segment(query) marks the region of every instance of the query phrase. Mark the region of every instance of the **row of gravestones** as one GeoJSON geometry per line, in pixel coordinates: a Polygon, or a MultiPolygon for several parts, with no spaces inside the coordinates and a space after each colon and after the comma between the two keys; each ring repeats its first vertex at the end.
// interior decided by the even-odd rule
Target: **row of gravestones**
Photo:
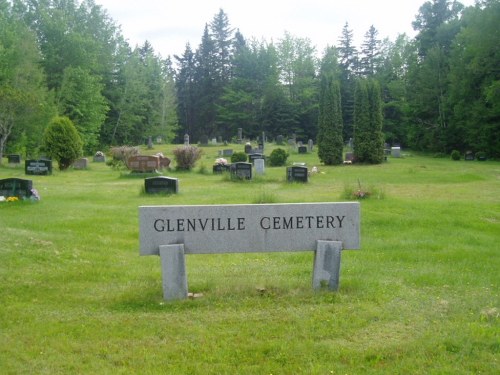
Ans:
{"type": "MultiPolygon", "coordinates": [[[[167,194],[176,194],[179,190],[179,182],[177,178],[175,178],[164,176],[156,176],[154,177],[145,178],[145,192],[149,194],[156,194],[160,193],[167,194]]],[[[231,174],[231,178],[245,180],[252,180],[252,163],[238,162],[225,166],[225,170],[231,174]]],[[[286,178],[288,182],[308,182],[308,168],[304,166],[292,166],[286,168],[286,178]]]]}

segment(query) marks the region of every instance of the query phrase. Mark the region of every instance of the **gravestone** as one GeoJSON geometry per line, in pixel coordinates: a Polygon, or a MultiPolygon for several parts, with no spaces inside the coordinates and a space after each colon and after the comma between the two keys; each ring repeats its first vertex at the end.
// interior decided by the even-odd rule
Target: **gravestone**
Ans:
{"type": "Polygon", "coordinates": [[[465,155],[464,160],[468,161],[472,161],[476,159],[475,158],[474,154],[470,151],[466,152],[465,155]]]}
{"type": "Polygon", "coordinates": [[[307,152],[307,147],[302,145],[298,146],[298,153],[301,154],[306,154],[307,152]]]}
{"type": "Polygon", "coordinates": [[[213,166],[213,173],[216,174],[221,174],[225,172],[229,172],[230,170],[230,164],[216,164],[214,165],[213,166]]]}
{"type": "Polygon", "coordinates": [[[233,163],[230,167],[231,177],[234,178],[250,180],[252,179],[252,163],[238,162],[237,163],[233,163]]]}
{"type": "Polygon", "coordinates": [[[0,179],[0,196],[9,197],[16,197],[20,199],[27,198],[31,197],[32,193],[32,180],[23,179],[17,178],[9,178],[5,179],[0,179]]]}
{"type": "Polygon", "coordinates": [[[20,164],[21,160],[21,155],[17,154],[9,154],[11,155],[7,155],[9,165],[10,164],[20,164]]]}
{"type": "Polygon", "coordinates": [[[169,194],[174,194],[178,193],[178,179],[164,176],[159,176],[155,177],[145,178],[145,192],[149,194],[156,194],[160,193],[169,194]]]}
{"type": "Polygon", "coordinates": [[[77,160],[73,163],[73,168],[79,170],[87,169],[88,167],[88,158],[81,158],[77,160]]]}
{"type": "Polygon", "coordinates": [[[189,136],[190,135],[186,134],[184,136],[184,144],[185,146],[189,146],[190,142],[189,144],[190,140],[189,142],[189,136]]]}
{"type": "Polygon", "coordinates": [[[276,139],[277,146],[278,145],[283,145],[284,141],[284,139],[283,135],[278,135],[276,139]]]}
{"type": "Polygon", "coordinates": [[[249,154],[248,157],[249,163],[255,164],[254,163],[254,161],[257,159],[264,159],[264,155],[261,153],[251,153],[253,154],[249,154]]]}
{"type": "Polygon", "coordinates": [[[217,139],[216,138],[212,138],[211,143],[213,144],[211,145],[216,145],[217,143],[217,139]]]}
{"type": "Polygon", "coordinates": [[[256,159],[252,162],[254,162],[255,171],[257,175],[263,175],[265,172],[265,160],[262,158],[258,158],[260,159],[256,159]]]}
{"type": "Polygon", "coordinates": [[[242,135],[242,128],[238,128],[238,133],[237,140],[238,144],[241,144],[243,138],[242,135]]]}
{"type": "Polygon", "coordinates": [[[291,167],[287,167],[286,172],[287,170],[287,181],[290,182],[308,182],[308,168],[303,166],[293,166],[291,167]]]}
{"type": "Polygon", "coordinates": [[[106,160],[104,153],[100,151],[97,151],[93,158],[93,162],[105,162],[106,160]]]}
{"type": "Polygon", "coordinates": [[[25,174],[30,175],[48,175],[52,174],[52,161],[49,159],[40,159],[38,160],[26,160],[25,163],[25,174]]]}
{"type": "Polygon", "coordinates": [[[153,143],[152,138],[150,135],[148,138],[147,144],[147,148],[149,149],[153,149],[153,143]]]}
{"type": "Polygon", "coordinates": [[[155,156],[159,158],[159,161],[160,169],[168,169],[171,162],[171,160],[167,157],[164,156],[161,152],[154,155],[155,156]]]}
{"type": "Polygon", "coordinates": [[[224,149],[223,151],[222,149],[221,156],[225,157],[229,157],[233,155],[233,149],[224,149]]]}
{"type": "Polygon", "coordinates": [[[128,168],[133,172],[140,173],[153,173],[160,169],[160,158],[156,156],[144,156],[139,155],[135,156],[132,156],[128,159],[127,164],[128,168]]]}
{"type": "Polygon", "coordinates": [[[309,139],[308,144],[308,151],[311,152],[313,151],[314,144],[312,139],[309,139]]]}
{"type": "Polygon", "coordinates": [[[400,158],[401,156],[401,151],[400,147],[392,147],[391,150],[391,156],[396,158],[400,158]]]}
{"type": "Polygon", "coordinates": [[[244,152],[247,154],[251,153],[252,151],[252,147],[250,143],[246,143],[244,148],[244,152]]]}

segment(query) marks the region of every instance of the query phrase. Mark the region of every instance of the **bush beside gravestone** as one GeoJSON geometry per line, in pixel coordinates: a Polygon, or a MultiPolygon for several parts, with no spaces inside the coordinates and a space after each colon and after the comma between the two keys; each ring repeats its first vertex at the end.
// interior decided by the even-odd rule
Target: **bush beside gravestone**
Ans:
{"type": "Polygon", "coordinates": [[[461,156],[459,151],[457,150],[453,150],[451,153],[451,159],[455,161],[456,161],[460,160],[461,156]]]}
{"type": "Polygon", "coordinates": [[[50,157],[58,162],[59,168],[61,171],[67,169],[77,159],[82,155],[82,151],[83,143],[74,124],[68,117],[58,116],[53,119],[45,131],[43,137],[43,141],[42,141],[44,149],[50,157]]]}
{"type": "Polygon", "coordinates": [[[286,163],[289,155],[286,150],[279,148],[275,148],[271,153],[269,157],[269,162],[271,166],[284,166],[286,163]]]}
{"type": "Polygon", "coordinates": [[[247,154],[244,152],[234,152],[231,156],[231,163],[244,162],[248,161],[247,160],[247,154]]]}

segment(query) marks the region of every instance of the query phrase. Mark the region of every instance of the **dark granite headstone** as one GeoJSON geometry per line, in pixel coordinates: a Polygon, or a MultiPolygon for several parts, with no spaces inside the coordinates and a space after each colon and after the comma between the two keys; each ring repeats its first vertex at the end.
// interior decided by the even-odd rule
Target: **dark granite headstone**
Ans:
{"type": "Polygon", "coordinates": [[[252,152],[252,147],[250,143],[247,143],[246,145],[245,143],[244,152],[248,154],[252,152]]]}
{"type": "Polygon", "coordinates": [[[230,168],[231,176],[234,178],[244,179],[251,180],[252,178],[252,163],[238,162],[237,163],[233,163],[230,168]]]}
{"type": "Polygon", "coordinates": [[[213,173],[216,174],[221,174],[225,172],[229,172],[230,170],[230,165],[228,164],[215,164],[217,165],[213,165],[213,173]]]}
{"type": "Polygon", "coordinates": [[[298,153],[301,154],[306,154],[307,152],[307,146],[304,146],[302,145],[298,147],[298,153]]]}
{"type": "Polygon", "coordinates": [[[5,179],[0,179],[0,196],[9,197],[27,198],[31,197],[32,193],[32,180],[29,180],[17,178],[9,178],[5,179]]]}
{"type": "Polygon", "coordinates": [[[465,155],[464,160],[468,161],[472,161],[476,159],[475,158],[474,154],[470,151],[468,152],[466,152],[465,155]]]}
{"type": "Polygon", "coordinates": [[[21,160],[21,155],[17,154],[9,154],[11,155],[7,155],[9,165],[10,164],[20,164],[21,160]]]}
{"type": "Polygon", "coordinates": [[[286,172],[287,170],[287,181],[290,182],[308,182],[308,169],[307,167],[297,166],[293,166],[291,167],[287,167],[286,172]]]}
{"type": "Polygon", "coordinates": [[[255,159],[265,159],[264,155],[260,153],[253,153],[248,155],[248,161],[253,164],[255,159]]]}
{"type": "Polygon", "coordinates": [[[39,160],[26,160],[25,163],[25,174],[30,175],[48,175],[52,174],[52,161],[49,159],[41,159],[39,160]]]}
{"type": "Polygon", "coordinates": [[[164,176],[159,176],[157,177],[145,178],[145,192],[149,194],[155,194],[160,193],[169,194],[173,193],[174,194],[178,193],[178,179],[164,176]]]}

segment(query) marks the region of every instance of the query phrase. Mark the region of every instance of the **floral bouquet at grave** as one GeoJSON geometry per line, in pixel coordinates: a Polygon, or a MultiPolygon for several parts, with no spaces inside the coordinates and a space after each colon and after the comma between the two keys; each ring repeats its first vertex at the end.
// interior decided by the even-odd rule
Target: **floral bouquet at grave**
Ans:
{"type": "Polygon", "coordinates": [[[214,165],[224,166],[228,165],[228,163],[226,159],[224,158],[217,158],[215,161],[214,165]]]}
{"type": "Polygon", "coordinates": [[[229,171],[230,166],[225,158],[217,158],[214,163],[213,168],[213,173],[218,174],[229,171]]]}

